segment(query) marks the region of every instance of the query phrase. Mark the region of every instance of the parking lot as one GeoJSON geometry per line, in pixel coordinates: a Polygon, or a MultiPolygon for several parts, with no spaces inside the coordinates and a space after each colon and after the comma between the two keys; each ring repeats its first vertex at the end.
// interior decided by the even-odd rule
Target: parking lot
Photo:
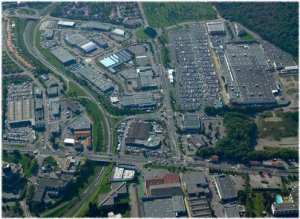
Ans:
{"type": "Polygon", "coordinates": [[[183,29],[169,32],[169,38],[175,54],[176,66],[176,73],[175,75],[177,83],[175,84],[176,88],[177,99],[180,109],[188,111],[193,111],[204,108],[205,106],[214,104],[215,100],[220,100],[219,89],[219,83],[217,78],[212,60],[211,54],[209,50],[208,37],[204,24],[195,24],[183,29]]]}

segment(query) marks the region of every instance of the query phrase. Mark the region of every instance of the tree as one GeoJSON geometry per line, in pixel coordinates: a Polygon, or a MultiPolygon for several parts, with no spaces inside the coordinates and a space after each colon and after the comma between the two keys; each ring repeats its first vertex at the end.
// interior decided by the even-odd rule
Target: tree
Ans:
{"type": "Polygon", "coordinates": [[[36,158],[35,158],[33,159],[32,159],[30,167],[31,171],[32,174],[35,175],[38,173],[39,166],[36,158]]]}
{"type": "Polygon", "coordinates": [[[145,33],[153,39],[154,38],[157,36],[157,33],[155,29],[151,27],[148,26],[144,31],[145,33]]]}

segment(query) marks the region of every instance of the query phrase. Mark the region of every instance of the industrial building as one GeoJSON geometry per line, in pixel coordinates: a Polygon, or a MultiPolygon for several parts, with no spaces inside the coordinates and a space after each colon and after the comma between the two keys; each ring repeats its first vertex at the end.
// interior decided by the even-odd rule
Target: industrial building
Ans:
{"type": "Polygon", "coordinates": [[[97,31],[106,32],[111,30],[110,26],[97,22],[87,22],[89,23],[84,23],[80,25],[80,28],[84,30],[88,30],[97,31]]]}
{"type": "Polygon", "coordinates": [[[53,121],[50,125],[50,130],[51,134],[55,137],[60,135],[60,127],[59,122],[55,121],[53,121]]]}
{"type": "Polygon", "coordinates": [[[217,191],[221,201],[223,202],[232,201],[236,199],[237,197],[237,192],[235,188],[231,179],[230,175],[226,175],[222,174],[220,175],[214,177],[214,178],[216,185],[217,191]]]}
{"type": "Polygon", "coordinates": [[[152,131],[152,127],[151,123],[138,121],[133,121],[130,125],[127,135],[125,139],[125,143],[127,146],[142,147],[149,149],[153,149],[151,150],[158,149],[161,145],[161,136],[156,135],[155,133],[151,133],[152,131]]]}
{"type": "Polygon", "coordinates": [[[124,36],[125,35],[125,31],[121,29],[117,28],[112,31],[111,32],[111,33],[116,35],[119,36],[124,36]]]}
{"type": "Polygon", "coordinates": [[[141,93],[131,94],[125,95],[121,97],[120,102],[121,107],[124,108],[153,108],[157,106],[157,104],[155,100],[151,97],[151,93],[147,92],[139,92],[141,93]]]}
{"type": "Polygon", "coordinates": [[[164,217],[172,218],[184,216],[186,215],[186,210],[183,197],[181,196],[169,196],[165,197],[152,197],[142,198],[142,207],[143,217],[150,218],[166,218],[164,217]]]}
{"type": "Polygon", "coordinates": [[[131,54],[127,51],[126,50],[122,50],[107,57],[100,60],[100,63],[105,67],[111,69],[113,69],[118,66],[124,64],[128,62],[133,58],[132,54],[131,54]]]}
{"type": "Polygon", "coordinates": [[[78,131],[90,130],[91,128],[91,123],[89,119],[86,116],[82,115],[80,116],[79,116],[72,121],[69,125],[69,129],[73,132],[78,131]]]}
{"type": "Polygon", "coordinates": [[[140,19],[128,19],[128,17],[126,17],[123,21],[124,27],[133,29],[141,27],[142,23],[142,20],[140,19]]]}
{"type": "Polygon", "coordinates": [[[8,121],[10,124],[15,126],[25,124],[23,125],[27,124],[34,125],[35,118],[34,117],[34,102],[32,98],[27,98],[29,99],[17,100],[13,100],[8,102],[8,121]]]}
{"type": "Polygon", "coordinates": [[[66,43],[77,48],[81,50],[85,53],[89,53],[96,50],[97,49],[97,45],[93,42],[92,42],[86,38],[79,34],[75,34],[70,36],[67,35],[65,38],[66,43]]]}
{"type": "Polygon", "coordinates": [[[280,201],[278,200],[272,204],[271,209],[273,215],[277,217],[291,217],[298,216],[299,218],[299,199],[298,188],[292,190],[290,195],[284,200],[281,197],[280,201]]]}
{"type": "Polygon", "coordinates": [[[99,92],[107,93],[113,90],[114,90],[115,87],[113,83],[110,79],[108,79],[98,72],[96,72],[92,69],[86,66],[77,71],[77,73],[78,73],[89,83],[97,88],[99,92]]]}
{"type": "Polygon", "coordinates": [[[74,56],[67,50],[61,47],[57,47],[59,48],[52,49],[51,52],[62,64],[66,66],[69,65],[76,63],[76,60],[74,56]]]}
{"type": "Polygon", "coordinates": [[[180,183],[173,183],[169,184],[165,184],[153,185],[149,186],[149,196],[153,197],[170,196],[182,196],[183,194],[180,183]]]}
{"type": "Polygon", "coordinates": [[[101,48],[105,49],[109,47],[108,44],[108,43],[98,36],[96,36],[92,38],[92,42],[93,42],[99,46],[101,48]]]}
{"type": "Polygon", "coordinates": [[[146,191],[147,196],[151,196],[151,190],[150,188],[155,185],[161,185],[174,184],[178,184],[180,183],[180,179],[178,174],[176,173],[169,173],[167,174],[166,174],[161,178],[146,179],[145,181],[145,185],[146,191]]]}
{"type": "Polygon", "coordinates": [[[231,102],[235,104],[244,104],[242,105],[252,104],[263,105],[261,104],[274,105],[278,103],[275,98],[275,94],[279,92],[279,88],[275,81],[273,74],[270,71],[272,67],[271,63],[269,63],[264,52],[259,44],[253,43],[251,44],[227,44],[226,54],[221,57],[222,68],[229,97],[231,102]]]}
{"type": "Polygon", "coordinates": [[[156,79],[151,75],[152,76],[140,76],[138,79],[138,85],[139,89],[143,91],[156,89],[158,88],[158,84],[156,79]]]}
{"type": "Polygon", "coordinates": [[[226,34],[225,28],[223,22],[219,21],[220,22],[212,22],[206,23],[208,31],[209,34],[212,35],[222,35],[226,34]]]}
{"type": "Polygon", "coordinates": [[[210,191],[209,188],[206,178],[203,172],[191,172],[189,173],[184,173],[183,176],[184,182],[184,186],[189,197],[193,197],[203,195],[208,195],[210,191]]]}
{"type": "Polygon", "coordinates": [[[65,21],[59,20],[57,23],[58,26],[61,27],[69,27],[70,28],[75,27],[75,22],[69,21],[65,21]]]}

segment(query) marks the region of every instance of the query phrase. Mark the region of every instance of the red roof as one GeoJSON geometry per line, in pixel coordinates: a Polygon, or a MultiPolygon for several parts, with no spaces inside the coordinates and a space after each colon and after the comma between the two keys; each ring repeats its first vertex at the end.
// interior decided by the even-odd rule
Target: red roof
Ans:
{"type": "Polygon", "coordinates": [[[160,178],[156,178],[154,179],[148,179],[145,181],[146,185],[147,190],[151,185],[155,185],[164,184],[164,180],[160,178]]]}
{"type": "Polygon", "coordinates": [[[167,174],[163,177],[164,183],[164,184],[177,183],[181,182],[180,181],[179,176],[177,173],[169,173],[171,174],[167,174]]]}

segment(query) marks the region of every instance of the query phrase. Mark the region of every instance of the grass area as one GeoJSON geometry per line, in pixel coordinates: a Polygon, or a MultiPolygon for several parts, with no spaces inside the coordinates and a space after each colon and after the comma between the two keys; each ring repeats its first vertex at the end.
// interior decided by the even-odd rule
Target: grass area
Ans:
{"type": "Polygon", "coordinates": [[[66,202],[60,205],[62,206],[58,208],[54,211],[49,211],[49,213],[46,212],[44,215],[41,216],[46,217],[59,217],[63,216],[64,213],[74,205],[77,200],[75,197],[72,201],[70,201],[66,202]]]}
{"type": "Polygon", "coordinates": [[[166,3],[160,2],[162,3],[152,2],[143,2],[142,5],[149,25],[158,28],[160,28],[174,25],[179,23],[191,21],[197,21],[213,19],[217,18],[217,14],[210,3],[198,2],[170,2],[166,3]]]}
{"type": "Polygon", "coordinates": [[[122,119],[123,118],[110,117],[110,123],[112,128],[113,126],[113,130],[112,143],[111,152],[114,154],[118,153],[117,152],[116,148],[117,150],[118,134],[118,127],[122,119]]]}
{"type": "Polygon", "coordinates": [[[266,210],[265,209],[264,204],[264,198],[262,194],[260,193],[254,193],[254,212],[257,218],[258,217],[263,217],[262,211],[266,210]]]}
{"type": "Polygon", "coordinates": [[[64,97],[74,97],[76,98],[80,96],[81,97],[86,96],[85,91],[83,90],[73,82],[71,81],[69,81],[69,87],[67,93],[64,94],[64,97]]]}
{"type": "Polygon", "coordinates": [[[248,41],[252,41],[256,39],[252,36],[252,35],[247,32],[246,33],[245,35],[240,37],[241,40],[248,41]]]}
{"type": "Polygon", "coordinates": [[[264,112],[259,116],[262,118],[268,118],[273,117],[273,113],[270,111],[266,111],[264,112]]]}
{"type": "Polygon", "coordinates": [[[28,8],[30,9],[26,9],[25,8],[18,10],[18,14],[31,15],[35,15],[36,14],[35,10],[28,8]]]}
{"type": "Polygon", "coordinates": [[[143,28],[140,29],[135,32],[135,34],[138,39],[145,40],[151,39],[151,37],[145,33],[143,28]]]}
{"type": "Polygon", "coordinates": [[[14,43],[16,50],[20,52],[20,54],[24,59],[30,63],[33,63],[33,60],[31,60],[31,56],[26,48],[25,43],[23,36],[24,31],[25,33],[25,28],[28,22],[28,20],[23,18],[15,18],[11,19],[13,20],[16,26],[12,29],[12,31],[14,34],[15,38],[14,43]]]}
{"type": "Polygon", "coordinates": [[[258,125],[260,137],[264,138],[268,137],[272,137],[276,140],[278,141],[282,138],[289,137],[296,137],[298,134],[298,112],[281,112],[277,111],[276,116],[277,116],[283,120],[281,121],[272,122],[274,121],[265,121],[261,116],[259,119],[258,125]]]}
{"type": "MultiPolygon", "coordinates": [[[[103,175],[101,180],[95,189],[95,190],[89,198],[89,199],[85,201],[77,215],[73,215],[76,217],[84,217],[88,211],[89,209],[89,204],[90,202],[94,203],[98,205],[98,198],[99,194],[108,193],[110,190],[110,185],[109,177],[113,168],[113,164],[110,164],[110,165],[106,167],[106,169],[103,175]]],[[[72,215],[68,215],[66,216],[70,216],[72,215]]]]}
{"type": "Polygon", "coordinates": [[[145,196],[144,191],[145,193],[144,184],[145,186],[145,181],[142,175],[141,174],[137,177],[138,179],[138,190],[137,188],[138,193],[138,197],[141,198],[145,196]]]}
{"type": "Polygon", "coordinates": [[[7,54],[6,52],[3,52],[2,57],[2,70],[3,74],[8,74],[22,72],[23,70],[12,60],[11,59],[7,54]]]}
{"type": "Polygon", "coordinates": [[[97,105],[92,101],[88,99],[80,98],[82,99],[79,99],[80,104],[81,104],[86,107],[88,113],[91,118],[92,118],[93,122],[93,147],[94,151],[105,151],[106,153],[107,147],[106,148],[107,141],[107,131],[104,124],[104,119],[102,114],[98,109],[97,105]]]}
{"type": "Polygon", "coordinates": [[[3,153],[2,158],[4,162],[12,163],[21,164],[24,173],[26,177],[30,177],[32,176],[31,169],[31,161],[33,158],[32,156],[28,154],[24,155],[19,153],[3,153]]]}
{"type": "Polygon", "coordinates": [[[96,177],[99,172],[100,172],[101,168],[101,166],[95,166],[94,171],[95,174],[89,176],[85,182],[84,182],[82,187],[79,188],[79,193],[80,195],[83,194],[83,193],[93,181],[96,177]]]}

